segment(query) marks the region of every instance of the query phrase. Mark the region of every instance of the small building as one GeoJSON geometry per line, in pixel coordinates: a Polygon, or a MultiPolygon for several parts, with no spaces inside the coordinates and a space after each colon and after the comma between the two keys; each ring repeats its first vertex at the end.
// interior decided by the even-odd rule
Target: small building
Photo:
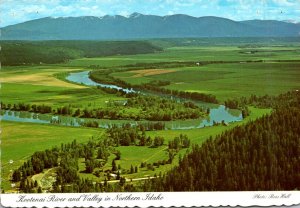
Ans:
{"type": "Polygon", "coordinates": [[[115,180],[117,177],[117,175],[112,173],[110,173],[110,176],[114,178],[115,180]]]}

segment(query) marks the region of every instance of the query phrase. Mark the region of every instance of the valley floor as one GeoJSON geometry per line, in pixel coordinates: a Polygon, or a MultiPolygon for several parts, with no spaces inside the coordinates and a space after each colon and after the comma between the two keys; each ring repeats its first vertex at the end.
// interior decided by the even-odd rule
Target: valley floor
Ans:
{"type": "MultiPolygon", "coordinates": [[[[164,89],[210,94],[216,97],[220,105],[231,99],[249,98],[253,95],[259,96],[268,95],[272,96],[289,91],[294,91],[300,88],[300,75],[299,45],[293,46],[262,46],[255,49],[255,54],[253,48],[228,46],[196,47],[176,47],[166,48],[163,52],[151,54],[123,55],[95,58],[84,58],[72,60],[63,64],[4,67],[0,72],[1,92],[1,102],[13,105],[19,103],[42,105],[48,105],[54,107],[70,106],[84,110],[92,108],[107,108],[109,102],[118,102],[130,99],[118,93],[110,93],[102,89],[71,82],[65,79],[69,72],[94,69],[107,72],[107,76],[101,78],[118,83],[122,81],[132,86],[139,85],[156,81],[168,82],[168,84],[160,87],[164,89]],[[189,66],[181,66],[184,61],[189,66]],[[172,66],[167,65],[172,62],[172,66]]],[[[109,147],[111,152],[102,168],[95,168],[91,174],[86,172],[87,160],[82,157],[79,158],[77,174],[82,178],[101,183],[106,179],[105,171],[111,171],[113,161],[124,172],[120,174],[128,181],[138,182],[167,172],[178,165],[180,158],[192,149],[195,144],[201,145],[203,142],[237,126],[246,124],[271,113],[272,109],[247,104],[250,114],[241,121],[197,129],[165,130],[145,131],[146,136],[151,138],[164,137],[163,145],[157,147],[132,145],[128,146],[117,145],[109,147]],[[186,135],[192,144],[189,148],[178,149],[172,162],[150,168],[140,167],[141,163],[153,164],[163,160],[167,161],[170,156],[169,143],[180,135],[186,135]],[[121,152],[121,159],[115,161],[115,152],[121,152]],[[137,167],[138,171],[130,172],[131,167],[137,167]],[[102,170],[97,177],[96,172],[102,170]]],[[[75,140],[78,143],[87,144],[90,139],[103,142],[107,136],[107,130],[100,128],[62,126],[51,124],[39,124],[5,121],[1,121],[2,134],[1,153],[2,190],[6,192],[17,190],[13,186],[19,186],[21,182],[12,182],[11,178],[14,171],[23,165],[33,153],[56,147],[60,147],[75,140]]],[[[27,179],[34,181],[44,190],[50,190],[55,180],[56,167],[44,169],[41,173],[32,176],[27,179]]],[[[109,183],[116,183],[120,181],[112,177],[109,183]]],[[[140,109],[134,107],[131,111],[135,112],[140,109]]]]}

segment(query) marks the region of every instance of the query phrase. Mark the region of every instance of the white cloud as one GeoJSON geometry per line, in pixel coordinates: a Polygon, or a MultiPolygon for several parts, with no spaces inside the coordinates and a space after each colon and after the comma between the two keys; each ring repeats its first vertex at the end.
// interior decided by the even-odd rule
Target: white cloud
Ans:
{"type": "Polygon", "coordinates": [[[300,1],[298,0],[273,0],[274,3],[277,4],[281,6],[295,6],[297,3],[299,7],[300,1]]]}
{"type": "Polygon", "coordinates": [[[167,15],[168,14],[169,15],[173,15],[174,13],[174,11],[168,11],[167,15]]]}
{"type": "Polygon", "coordinates": [[[130,12],[126,11],[120,11],[120,13],[119,14],[125,17],[128,17],[130,14],[130,12]]]}

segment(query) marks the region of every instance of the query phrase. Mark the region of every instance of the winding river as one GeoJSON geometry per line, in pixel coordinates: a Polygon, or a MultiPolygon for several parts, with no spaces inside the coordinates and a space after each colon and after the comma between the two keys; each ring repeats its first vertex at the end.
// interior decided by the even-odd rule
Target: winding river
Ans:
{"type": "Polygon", "coordinates": [[[69,74],[66,78],[67,80],[75,83],[82,84],[90,86],[97,86],[114,89],[126,91],[124,92],[128,93],[132,93],[136,92],[135,90],[131,89],[127,89],[117,86],[118,85],[104,84],[98,83],[94,81],[89,78],[89,72],[91,71],[84,71],[80,72],[74,72],[69,74]]]}
{"type": "MultiPolygon", "coordinates": [[[[7,110],[1,112],[1,120],[22,122],[37,123],[54,124],[68,126],[82,126],[84,122],[91,121],[96,121],[99,125],[100,128],[107,128],[111,125],[121,125],[125,123],[129,123],[132,125],[136,125],[139,123],[148,123],[148,121],[115,120],[101,119],[89,119],[73,117],[61,116],[46,114],[40,114],[28,112],[24,112],[12,111],[7,110]]],[[[197,102],[198,106],[210,107],[209,119],[200,119],[186,120],[170,121],[164,122],[166,129],[187,129],[202,128],[206,126],[212,126],[215,122],[220,123],[223,121],[226,123],[240,121],[243,119],[240,111],[227,109],[224,105],[214,105],[206,103],[197,102]]],[[[116,85],[104,84],[99,83],[95,82],[89,78],[89,71],[83,71],[81,72],[74,72],[69,74],[66,78],[69,81],[90,86],[97,86],[110,88],[115,89],[122,90],[128,93],[133,92],[138,92],[133,89],[125,89],[116,85]]]]}

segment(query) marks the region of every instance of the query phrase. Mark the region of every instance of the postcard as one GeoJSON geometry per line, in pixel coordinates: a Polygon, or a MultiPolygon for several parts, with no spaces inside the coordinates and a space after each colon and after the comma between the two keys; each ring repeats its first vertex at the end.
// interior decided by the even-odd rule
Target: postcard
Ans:
{"type": "Polygon", "coordinates": [[[8,207],[151,207],[250,206],[295,206],[300,204],[300,6],[299,0],[131,0],[52,0],[48,1],[22,0],[5,0],[0,2],[1,88],[1,206],[8,207]]]}

